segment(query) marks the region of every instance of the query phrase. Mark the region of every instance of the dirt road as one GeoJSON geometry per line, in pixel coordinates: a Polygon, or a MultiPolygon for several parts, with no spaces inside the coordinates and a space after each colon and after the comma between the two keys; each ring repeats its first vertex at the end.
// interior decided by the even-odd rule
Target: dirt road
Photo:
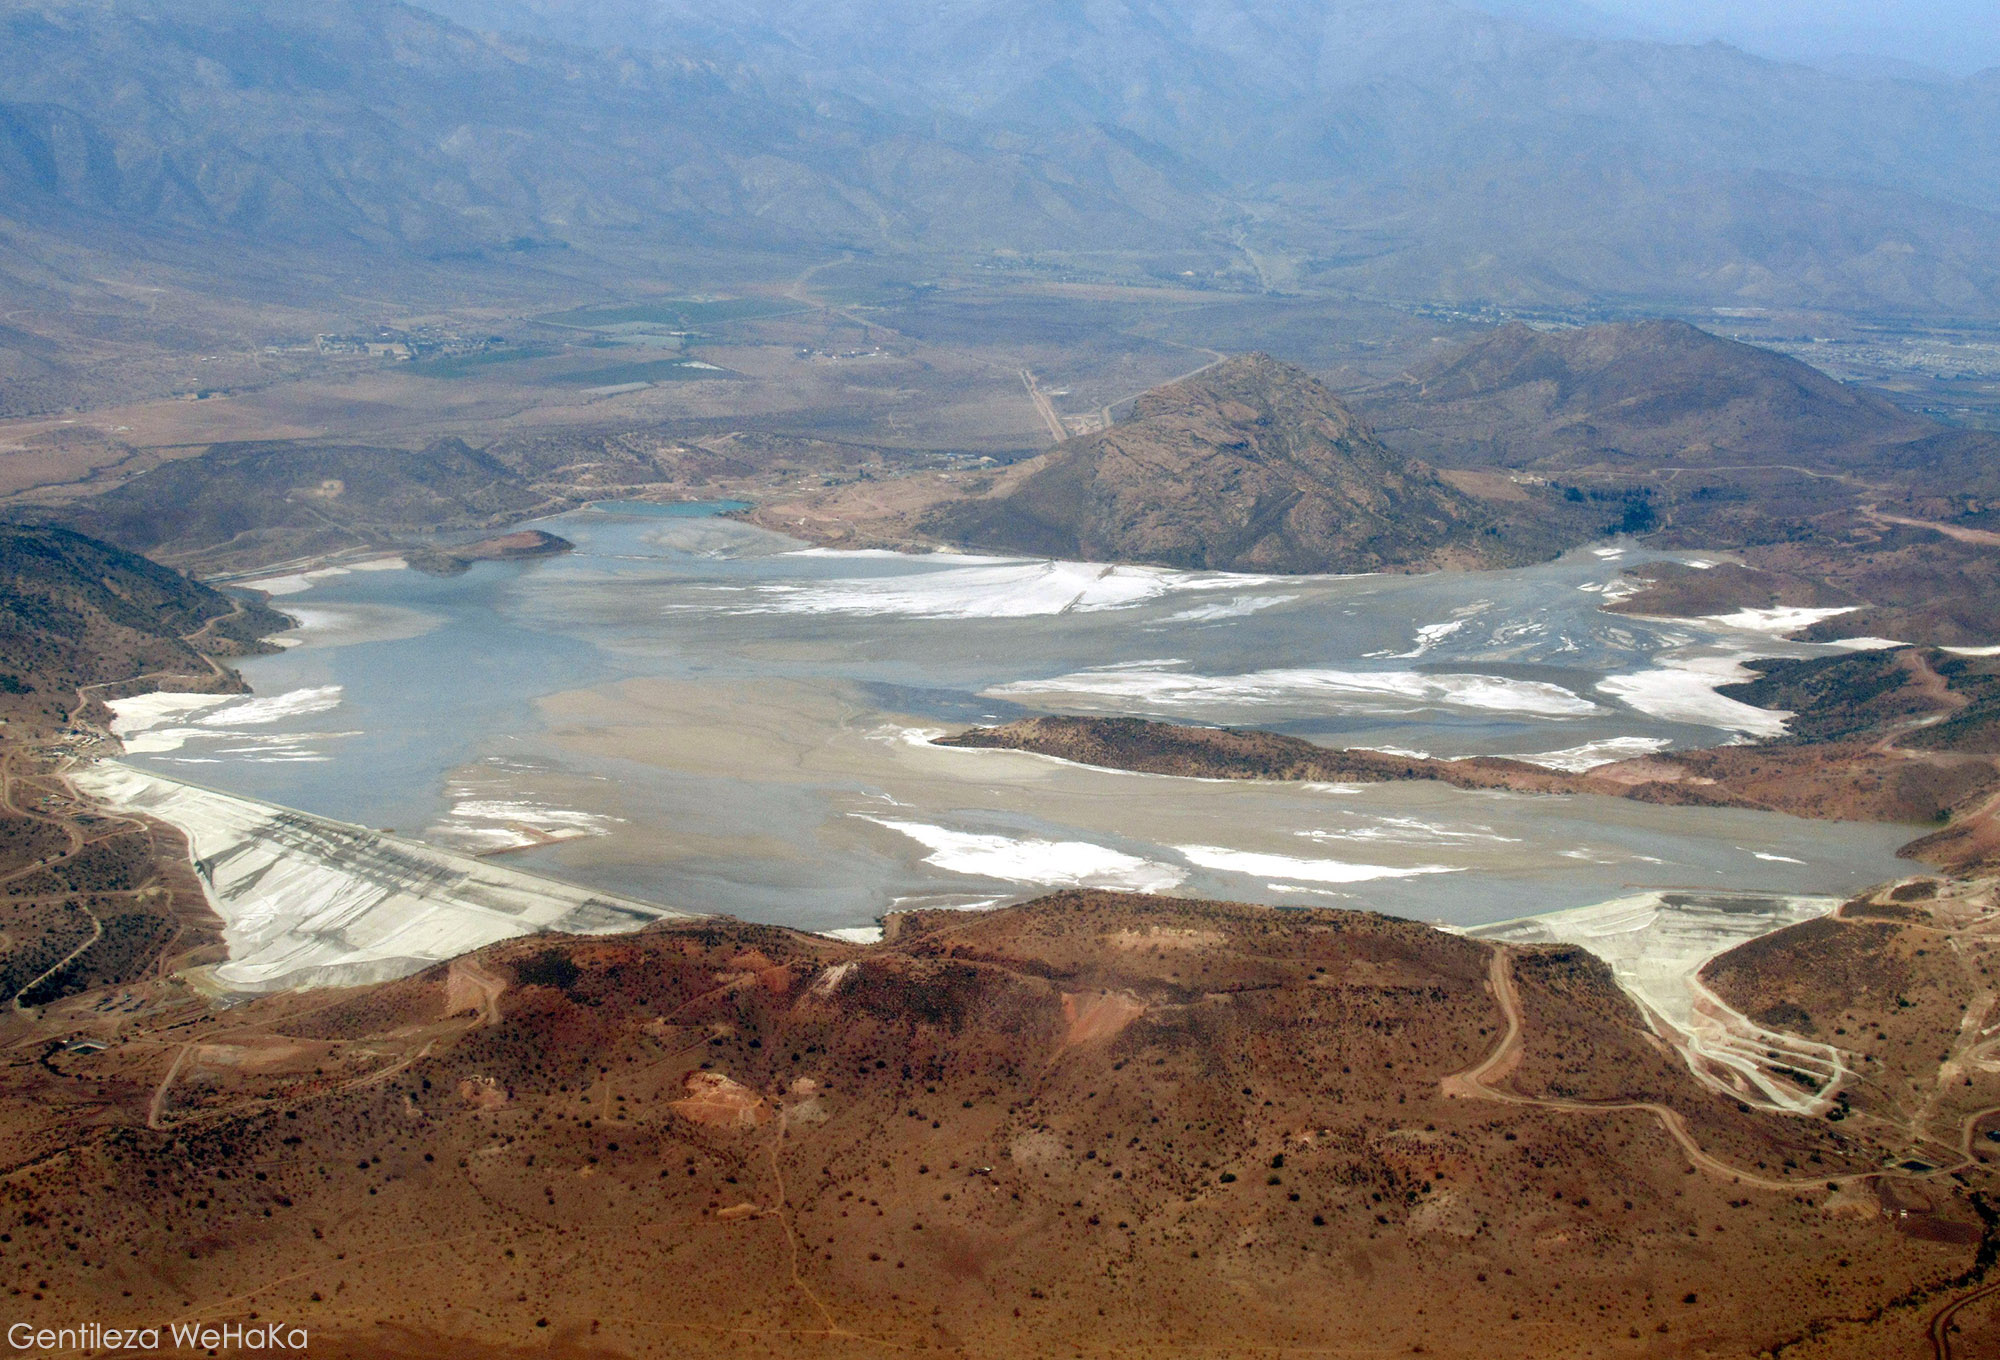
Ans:
{"type": "Polygon", "coordinates": [[[1579,1113],[1644,1112],[1654,1115],[1698,1170],[1731,1182],[1771,1191],[1794,1192],[1806,1186],[1824,1186],[1861,1179],[1863,1174],[1783,1180],[1731,1165],[1703,1151],[1682,1115],[1669,1107],[1646,1101],[1592,1102],[1527,1096],[1500,1085],[1519,1063],[1522,1049],[1522,1015],[1513,977],[1511,950],[1497,945],[1489,972],[1489,980],[1506,1027],[1496,1048],[1472,1068],[1442,1078],[1439,1089],[1445,1097],[1479,1099],[1579,1113]]]}
{"type": "Polygon", "coordinates": [[[1049,430],[1054,443],[1060,443],[1068,437],[1067,430],[1048,396],[1042,392],[1031,370],[1024,368],[1020,370],[1020,377],[1039,415],[1049,430]]]}
{"type": "Polygon", "coordinates": [[[451,963],[447,978],[447,1006],[454,1012],[475,1007],[480,1013],[482,1027],[496,1027],[502,1020],[498,1003],[507,986],[504,980],[486,969],[472,956],[462,956],[451,963]]]}
{"type": "Polygon", "coordinates": [[[1927,1333],[1935,1360],[1954,1360],[1957,1353],[1952,1343],[1951,1334],[1955,1316],[1965,1308],[2000,1293],[2000,1281],[1984,1286],[1945,1304],[1932,1314],[1927,1333]]]}
{"type": "Polygon", "coordinates": [[[2000,532],[1989,531],[1887,514],[1880,511],[1873,505],[1862,506],[1862,514],[1879,523],[1927,529],[1938,533],[1959,542],[1977,546],[2000,547],[2000,532]]]}

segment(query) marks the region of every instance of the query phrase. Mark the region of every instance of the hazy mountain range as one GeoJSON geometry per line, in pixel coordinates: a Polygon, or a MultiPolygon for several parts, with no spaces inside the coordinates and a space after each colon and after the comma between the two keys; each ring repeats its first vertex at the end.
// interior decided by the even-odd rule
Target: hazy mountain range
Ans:
{"type": "Polygon", "coordinates": [[[2000,311],[2000,73],[1944,82],[1848,76],[1755,58],[1731,48],[1585,38],[1432,0],[1143,0],[1101,5],[760,0],[722,8],[671,0],[434,0],[438,14],[382,0],[283,5],[266,0],[15,0],[0,10],[0,218],[83,242],[111,227],[304,244],[333,239],[418,255],[616,242],[646,245],[1141,256],[1159,271],[1457,301],[1766,303],[1987,315],[2000,311]]]}
{"type": "Polygon", "coordinates": [[[1606,294],[1988,308],[1996,297],[1984,256],[2000,203],[2000,73],[1944,84],[1849,77],[1749,56],[1732,48],[1581,38],[1436,0],[1148,0],[1102,5],[762,0],[721,9],[680,0],[436,0],[434,7],[470,24],[640,49],[706,51],[809,86],[914,115],[936,111],[1041,133],[1093,124],[1132,133],[1204,167],[1227,190],[1247,243],[1282,258],[1289,282],[1319,281],[1419,295],[1567,298],[1606,294]]]}
{"type": "Polygon", "coordinates": [[[1146,213],[1185,214],[1190,205],[1113,139],[1081,131],[1063,167],[979,138],[920,130],[852,103],[679,53],[606,56],[531,40],[483,38],[421,11],[381,0],[338,0],[310,8],[248,0],[9,5],[0,44],[0,184],[8,216],[86,215],[305,243],[339,237],[427,252],[547,244],[601,234],[638,234],[662,244],[691,239],[801,245],[911,241],[933,233],[948,245],[984,245],[978,223],[1004,223],[1007,240],[1032,245],[1078,234],[1113,245],[1135,238],[1159,243],[1146,213]],[[1118,186],[1074,183],[1071,172],[1119,176],[1118,186]]]}

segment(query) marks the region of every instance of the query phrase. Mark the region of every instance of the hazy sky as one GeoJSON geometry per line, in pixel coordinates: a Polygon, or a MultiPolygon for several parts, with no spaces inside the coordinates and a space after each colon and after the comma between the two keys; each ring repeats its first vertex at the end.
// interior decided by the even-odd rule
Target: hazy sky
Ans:
{"type": "Polygon", "coordinates": [[[2000,64],[2000,0],[1514,0],[1505,6],[1517,12],[1543,10],[1557,16],[1592,9],[1660,37],[1681,40],[1721,39],[1766,55],[1811,61],[1848,53],[1904,59],[1960,74],[2000,64]]]}

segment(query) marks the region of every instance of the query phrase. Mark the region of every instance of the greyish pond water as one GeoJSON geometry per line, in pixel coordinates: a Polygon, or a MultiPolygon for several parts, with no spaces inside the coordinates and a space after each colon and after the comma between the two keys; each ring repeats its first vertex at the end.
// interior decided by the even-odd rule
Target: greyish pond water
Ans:
{"type": "Polygon", "coordinates": [[[1666,808],[1595,797],[1542,798],[1421,785],[1253,785],[1126,775],[1015,753],[937,749],[929,735],[1042,711],[1137,714],[1274,728],[1329,743],[1441,754],[1504,753],[1564,766],[1775,731],[1774,715],[1721,699],[1711,689],[1743,656],[1815,653],[1769,635],[1772,621],[1745,615],[1732,625],[1647,622],[1600,610],[1637,554],[1606,546],[1521,571],[1424,577],[1258,578],[975,557],[823,552],[695,508],[604,505],[543,523],[578,544],[575,554],[436,579],[408,570],[356,570],[272,583],[305,625],[288,651],[244,664],[255,697],[135,710],[122,724],[134,763],[211,786],[462,848],[505,852],[521,866],[657,902],[819,930],[865,928],[894,906],[984,904],[1080,883],[1295,905],[1352,905],[1464,926],[1597,902],[1652,888],[1834,894],[1896,875],[1907,828],[1818,823],[1753,812],[1666,808]]]}

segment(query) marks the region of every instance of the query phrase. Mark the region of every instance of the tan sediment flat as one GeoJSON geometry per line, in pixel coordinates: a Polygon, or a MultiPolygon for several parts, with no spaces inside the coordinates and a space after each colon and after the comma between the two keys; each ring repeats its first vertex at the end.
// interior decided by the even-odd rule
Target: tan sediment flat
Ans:
{"type": "Polygon", "coordinates": [[[284,417],[259,405],[219,397],[201,401],[164,399],[96,410],[80,416],[0,420],[0,498],[37,488],[58,486],[116,470],[129,461],[150,467],[163,460],[197,454],[209,443],[234,439],[315,437],[324,430],[319,423],[284,417]],[[102,438],[86,443],[51,443],[67,432],[96,432],[102,438]]]}
{"type": "Polygon", "coordinates": [[[1862,512],[1870,519],[1885,523],[1932,530],[1956,541],[1979,546],[2000,546],[2000,533],[1968,527],[1883,513],[1871,506],[1865,506],[1862,512]]]}
{"type": "Polygon", "coordinates": [[[935,470],[885,481],[872,481],[770,501],[759,506],[750,517],[758,525],[824,546],[845,547],[916,545],[934,542],[917,530],[917,522],[934,507],[992,483],[993,475],[935,470]]]}
{"type": "MultiPolygon", "coordinates": [[[[1298,835],[1321,827],[1324,809],[1295,789],[1218,781],[1166,780],[1076,765],[1021,752],[956,750],[929,745],[926,735],[943,729],[905,727],[817,684],[767,679],[722,687],[662,679],[634,679],[600,689],[555,695],[541,704],[558,746],[591,756],[632,760],[679,773],[785,786],[802,784],[885,789],[898,804],[856,794],[845,809],[862,815],[829,819],[815,831],[821,845],[905,847],[901,835],[864,819],[869,816],[916,821],[949,820],[958,808],[1045,818],[1089,835],[1140,837],[1161,844],[1247,844],[1273,853],[1316,854],[1298,835]]],[[[813,852],[773,836],[747,835],[705,840],[665,822],[647,825],[648,809],[621,803],[618,808],[667,856],[720,852],[798,859],[813,852]]],[[[1435,850],[1419,845],[1372,844],[1336,852],[1391,863],[1421,861],[1435,850]]],[[[604,853],[605,847],[576,841],[566,853],[588,857],[604,853]]]]}
{"type": "MultiPolygon", "coordinates": [[[[1246,894],[1275,905],[1353,904],[1464,921],[1530,912],[1548,901],[1523,886],[1557,871],[1565,906],[1588,902],[1590,865],[1628,865],[1641,881],[1678,886],[1690,880],[1664,876],[1713,841],[1778,848],[1804,860],[1813,849],[1769,839],[1799,834],[1761,812],[1702,808],[1692,814],[1701,829],[1690,841],[1687,810],[1589,792],[1550,801],[1528,794],[1415,782],[1357,786],[1182,778],[1094,767],[1024,751],[938,747],[943,722],[885,711],[881,695],[839,680],[699,675],[632,678],[545,697],[523,767],[472,763],[451,774],[487,798],[542,802],[602,820],[603,834],[574,838],[544,853],[567,874],[660,901],[703,900],[723,911],[821,928],[857,926],[907,906],[974,905],[1076,884],[1150,891],[1246,894]],[[1483,874],[1500,884],[1504,903],[1468,898],[1463,912],[1445,888],[1471,894],[1483,874]]],[[[815,670],[820,646],[811,640],[768,643],[767,658],[815,670]]],[[[1891,845],[1900,833],[1874,828],[1858,833],[1891,845]]]]}

